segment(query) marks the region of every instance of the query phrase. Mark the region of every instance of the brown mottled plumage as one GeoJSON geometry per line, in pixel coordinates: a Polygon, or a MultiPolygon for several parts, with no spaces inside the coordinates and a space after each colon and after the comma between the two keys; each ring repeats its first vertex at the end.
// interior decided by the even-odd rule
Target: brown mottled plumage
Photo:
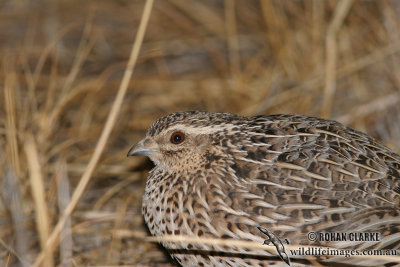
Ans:
{"type": "MultiPolygon", "coordinates": [[[[262,244],[267,237],[256,227],[265,228],[280,238],[290,240],[290,245],[316,245],[352,249],[400,249],[400,156],[365,134],[344,126],[338,122],[299,115],[280,115],[245,117],[224,113],[214,113],[199,111],[188,111],[171,114],[156,121],[148,130],[146,137],[132,148],[127,155],[146,155],[155,163],[155,167],[150,173],[143,198],[143,215],[152,235],[184,235],[213,238],[229,238],[254,241],[262,244]],[[379,232],[382,238],[379,242],[311,242],[306,239],[309,231],[322,232],[379,232]]],[[[184,266],[288,266],[282,260],[266,251],[253,251],[252,256],[247,256],[241,253],[252,253],[249,249],[215,245],[162,242],[174,258],[184,266]]],[[[319,262],[329,266],[332,262],[362,265],[381,265],[386,261],[346,257],[318,257],[319,262]]],[[[303,258],[290,255],[292,261],[291,266],[303,266],[308,263],[303,258]]]]}

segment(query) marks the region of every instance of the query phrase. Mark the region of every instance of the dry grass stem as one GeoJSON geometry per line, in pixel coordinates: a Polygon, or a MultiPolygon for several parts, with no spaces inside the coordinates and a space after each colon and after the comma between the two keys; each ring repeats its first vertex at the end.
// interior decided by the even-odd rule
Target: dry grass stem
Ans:
{"type": "Polygon", "coordinates": [[[131,183],[132,183],[132,180],[130,179],[126,179],[116,184],[111,188],[100,198],[98,200],[95,204],[93,208],[94,211],[98,210],[115,194],[124,188],[131,183]]]}
{"type": "Polygon", "coordinates": [[[240,65],[239,44],[237,34],[236,24],[235,9],[235,0],[225,0],[224,7],[225,5],[225,18],[226,16],[225,22],[227,41],[229,56],[230,69],[232,77],[235,77],[240,74],[240,65]]]}
{"type": "MultiPolygon", "coordinates": [[[[65,159],[60,159],[57,163],[55,172],[56,176],[57,186],[57,197],[59,210],[61,211],[65,210],[66,207],[70,201],[70,184],[68,178],[67,171],[67,167],[65,159]]],[[[61,230],[60,237],[60,261],[62,266],[65,267],[72,266],[73,246],[72,234],[71,223],[71,216],[67,216],[67,218],[64,226],[61,230]]]]}
{"type": "Polygon", "coordinates": [[[394,106],[399,105],[400,101],[400,93],[393,93],[393,94],[382,97],[368,103],[361,105],[357,107],[351,112],[347,114],[336,118],[334,119],[344,124],[349,124],[353,122],[355,120],[360,117],[369,115],[372,113],[379,112],[385,109],[387,109],[394,106]]]}
{"type": "Polygon", "coordinates": [[[43,177],[41,171],[41,166],[40,162],[38,149],[33,136],[28,134],[25,138],[26,140],[24,148],[26,157],[28,163],[30,174],[31,189],[35,206],[36,227],[37,227],[40,238],[41,247],[43,251],[44,259],[43,266],[47,266],[49,267],[54,266],[54,262],[52,254],[52,250],[46,247],[46,243],[49,237],[50,229],[50,219],[49,219],[47,203],[45,197],[46,196],[45,191],[43,177]]]}
{"type": "Polygon", "coordinates": [[[120,209],[118,213],[119,214],[115,219],[115,223],[114,228],[112,231],[113,238],[111,243],[110,246],[109,252],[107,256],[107,263],[110,265],[115,264],[116,266],[120,260],[119,256],[119,252],[121,248],[121,242],[122,240],[120,236],[116,234],[121,228],[123,224],[124,218],[126,215],[127,210],[129,206],[129,204],[133,199],[134,195],[130,194],[128,197],[120,207],[120,209]]]}
{"type": "Polygon", "coordinates": [[[84,61],[87,57],[95,42],[94,35],[92,31],[92,15],[90,15],[88,19],[84,28],[83,34],[80,42],[74,62],[71,70],[64,83],[63,87],[61,92],[63,96],[72,86],[72,85],[80,71],[81,68],[84,61]]]}
{"type": "Polygon", "coordinates": [[[6,77],[4,92],[5,97],[4,98],[7,120],[6,127],[7,147],[7,151],[8,159],[12,168],[16,172],[17,178],[20,173],[20,162],[18,150],[17,136],[16,123],[16,102],[14,88],[16,85],[16,76],[14,70],[8,70],[6,77]]]}
{"type": "Polygon", "coordinates": [[[204,26],[209,32],[217,36],[225,36],[224,22],[219,15],[215,12],[203,2],[199,1],[192,2],[193,6],[188,6],[185,0],[171,0],[171,3],[183,11],[189,16],[200,24],[204,26]],[[194,9],[197,12],[193,12],[194,9]]]}
{"type": "MultiPolygon", "coordinates": [[[[112,106],[103,130],[96,146],[93,154],[82,177],[73,194],[71,200],[67,206],[50,236],[50,237],[47,241],[46,248],[49,249],[54,246],[54,244],[58,236],[66,221],[75,207],[86,187],[95,168],[108,139],[118,114],[131,77],[138,57],[141,45],[143,41],[145,31],[149,20],[153,2],[153,0],[146,0],[146,1],[142,17],[137,34],[124,75],[122,82],[112,106]]],[[[41,253],[36,259],[34,266],[40,266],[44,258],[44,253],[41,253]]]]}
{"type": "Polygon", "coordinates": [[[336,84],[335,79],[336,81],[337,55],[337,37],[338,31],[343,24],[344,19],[348,14],[351,7],[353,3],[353,0],[341,0],[338,4],[335,10],[333,19],[328,27],[326,38],[326,56],[325,79],[325,85],[323,101],[321,116],[327,118],[331,117],[331,112],[336,84]]]}
{"type": "Polygon", "coordinates": [[[23,201],[21,197],[20,189],[17,182],[17,178],[14,172],[10,169],[6,169],[4,175],[4,180],[2,184],[2,190],[1,194],[2,200],[5,204],[8,204],[11,215],[12,220],[14,227],[14,231],[16,239],[16,247],[15,252],[12,247],[8,246],[4,241],[0,239],[0,242],[6,249],[10,253],[16,256],[20,261],[22,266],[25,267],[29,266],[30,260],[28,252],[28,238],[26,235],[27,230],[25,224],[27,219],[23,212],[23,201]]]}

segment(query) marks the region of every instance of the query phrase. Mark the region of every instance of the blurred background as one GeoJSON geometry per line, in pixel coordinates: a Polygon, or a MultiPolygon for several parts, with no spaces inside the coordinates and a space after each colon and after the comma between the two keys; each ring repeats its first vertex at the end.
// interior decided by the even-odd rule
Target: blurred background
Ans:
{"type": "MultiPolygon", "coordinates": [[[[136,67],[115,126],[88,186],[68,220],[53,254],[45,258],[47,265],[77,266],[94,265],[112,266],[125,265],[155,266],[173,264],[157,244],[145,242],[142,238],[148,234],[141,215],[141,199],[148,171],[153,165],[145,158],[126,158],[127,150],[143,136],[147,127],[159,117],[177,111],[195,109],[230,112],[245,115],[285,113],[298,113],[334,119],[377,138],[396,152],[400,151],[400,1],[332,1],[310,0],[305,1],[233,0],[155,0],[152,12],[136,67]]],[[[0,1],[0,266],[27,266],[35,260],[49,234],[58,221],[93,153],[121,81],[140,20],[145,1],[127,0],[71,0],[9,1],[0,1]]]]}

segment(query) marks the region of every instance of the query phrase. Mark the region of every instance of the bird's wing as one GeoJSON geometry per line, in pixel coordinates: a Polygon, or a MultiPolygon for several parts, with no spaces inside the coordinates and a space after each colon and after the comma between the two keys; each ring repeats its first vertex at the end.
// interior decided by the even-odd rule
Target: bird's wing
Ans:
{"type": "MultiPolygon", "coordinates": [[[[231,165],[235,178],[246,182],[246,189],[231,193],[231,197],[237,199],[234,209],[247,211],[252,220],[266,227],[281,238],[297,239],[301,242],[307,243],[306,233],[311,229],[318,231],[348,230],[384,232],[388,237],[400,229],[400,156],[394,153],[365,134],[345,127],[339,123],[300,116],[293,116],[289,118],[270,117],[259,117],[243,137],[244,141],[235,151],[234,161],[231,165]],[[299,239],[299,232],[304,235],[299,239]]],[[[386,241],[388,245],[395,243],[400,246],[400,237],[386,241]]]]}

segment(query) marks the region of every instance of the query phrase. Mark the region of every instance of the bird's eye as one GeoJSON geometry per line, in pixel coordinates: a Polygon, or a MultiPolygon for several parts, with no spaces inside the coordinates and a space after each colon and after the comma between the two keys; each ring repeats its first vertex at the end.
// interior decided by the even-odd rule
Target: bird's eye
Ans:
{"type": "Polygon", "coordinates": [[[183,133],[181,132],[175,132],[171,135],[170,140],[170,142],[174,144],[178,144],[182,143],[185,139],[185,137],[183,133]]]}

